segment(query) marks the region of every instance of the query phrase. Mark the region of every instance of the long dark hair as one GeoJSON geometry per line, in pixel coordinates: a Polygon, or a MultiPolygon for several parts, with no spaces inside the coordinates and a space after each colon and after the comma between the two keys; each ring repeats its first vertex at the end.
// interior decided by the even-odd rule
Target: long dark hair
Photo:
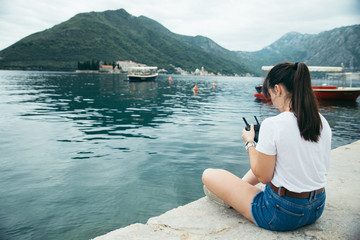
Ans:
{"type": "Polygon", "coordinates": [[[311,84],[311,78],[309,70],[306,64],[302,63],[296,63],[284,62],[273,67],[267,75],[264,81],[262,90],[266,98],[269,96],[269,89],[273,89],[276,84],[282,84],[291,95],[291,101],[290,110],[295,114],[300,132],[301,136],[307,141],[318,142],[322,125],[321,119],[319,113],[319,109],[317,100],[313,92],[311,84]]]}

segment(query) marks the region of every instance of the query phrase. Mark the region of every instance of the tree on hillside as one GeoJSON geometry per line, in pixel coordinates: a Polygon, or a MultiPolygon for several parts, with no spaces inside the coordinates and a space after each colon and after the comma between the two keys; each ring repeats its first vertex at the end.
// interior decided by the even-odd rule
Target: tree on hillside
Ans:
{"type": "Polygon", "coordinates": [[[78,65],[78,70],[99,70],[99,65],[100,61],[96,60],[98,61],[93,60],[92,61],[88,61],[80,62],[79,60],[78,65]]]}

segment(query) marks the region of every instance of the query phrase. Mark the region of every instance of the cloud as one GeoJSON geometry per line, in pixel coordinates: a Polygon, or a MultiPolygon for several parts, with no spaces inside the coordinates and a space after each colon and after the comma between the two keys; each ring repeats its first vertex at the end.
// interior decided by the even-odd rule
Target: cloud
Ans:
{"type": "Polygon", "coordinates": [[[356,24],[360,24],[360,1],[354,0],[339,1],[335,0],[304,0],[300,1],[274,0],[270,1],[266,0],[230,0],[226,1],[210,0],[186,0],[178,1],[156,0],[149,1],[141,0],[105,0],[101,1],[79,0],[56,0],[50,1],[34,0],[30,1],[18,0],[1,0],[0,17],[0,50],[14,43],[27,35],[44,30],[69,19],[78,13],[83,12],[112,10],[123,8],[131,14],[137,16],[144,15],[157,21],[173,32],[180,34],[193,36],[198,35],[207,36],[225,48],[232,50],[247,50],[251,51],[258,50],[270,44],[288,32],[295,31],[303,33],[317,33],[337,27],[356,24]]]}

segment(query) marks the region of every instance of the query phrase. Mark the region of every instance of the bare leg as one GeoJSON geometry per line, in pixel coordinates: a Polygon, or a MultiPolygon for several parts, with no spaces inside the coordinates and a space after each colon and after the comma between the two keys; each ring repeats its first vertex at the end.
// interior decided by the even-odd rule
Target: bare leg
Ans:
{"type": "Polygon", "coordinates": [[[259,181],[253,173],[251,169],[243,176],[242,180],[243,180],[254,186],[255,185],[259,183],[259,181]]]}
{"type": "Polygon", "coordinates": [[[203,174],[202,179],[205,186],[213,193],[218,197],[223,200],[231,206],[245,217],[251,221],[254,222],[251,215],[251,203],[254,197],[260,190],[260,189],[252,185],[233,174],[225,170],[219,169],[206,169],[203,174]]]}

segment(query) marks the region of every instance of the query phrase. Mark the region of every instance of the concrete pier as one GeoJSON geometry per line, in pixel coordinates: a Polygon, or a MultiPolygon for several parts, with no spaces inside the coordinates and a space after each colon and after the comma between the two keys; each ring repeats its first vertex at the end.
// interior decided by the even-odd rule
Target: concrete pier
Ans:
{"type": "Polygon", "coordinates": [[[328,182],[326,187],[327,197],[326,206],[322,217],[315,223],[297,230],[288,232],[275,232],[262,229],[247,220],[234,210],[221,207],[208,200],[206,197],[169,211],[159,216],[151,218],[144,224],[137,223],[111,232],[105,235],[94,238],[97,240],[112,240],[153,239],[200,240],[221,239],[225,240],[244,239],[352,239],[360,239],[360,145],[360,140],[358,141],[332,150],[331,155],[331,159],[330,170],[327,178],[328,182]]]}

